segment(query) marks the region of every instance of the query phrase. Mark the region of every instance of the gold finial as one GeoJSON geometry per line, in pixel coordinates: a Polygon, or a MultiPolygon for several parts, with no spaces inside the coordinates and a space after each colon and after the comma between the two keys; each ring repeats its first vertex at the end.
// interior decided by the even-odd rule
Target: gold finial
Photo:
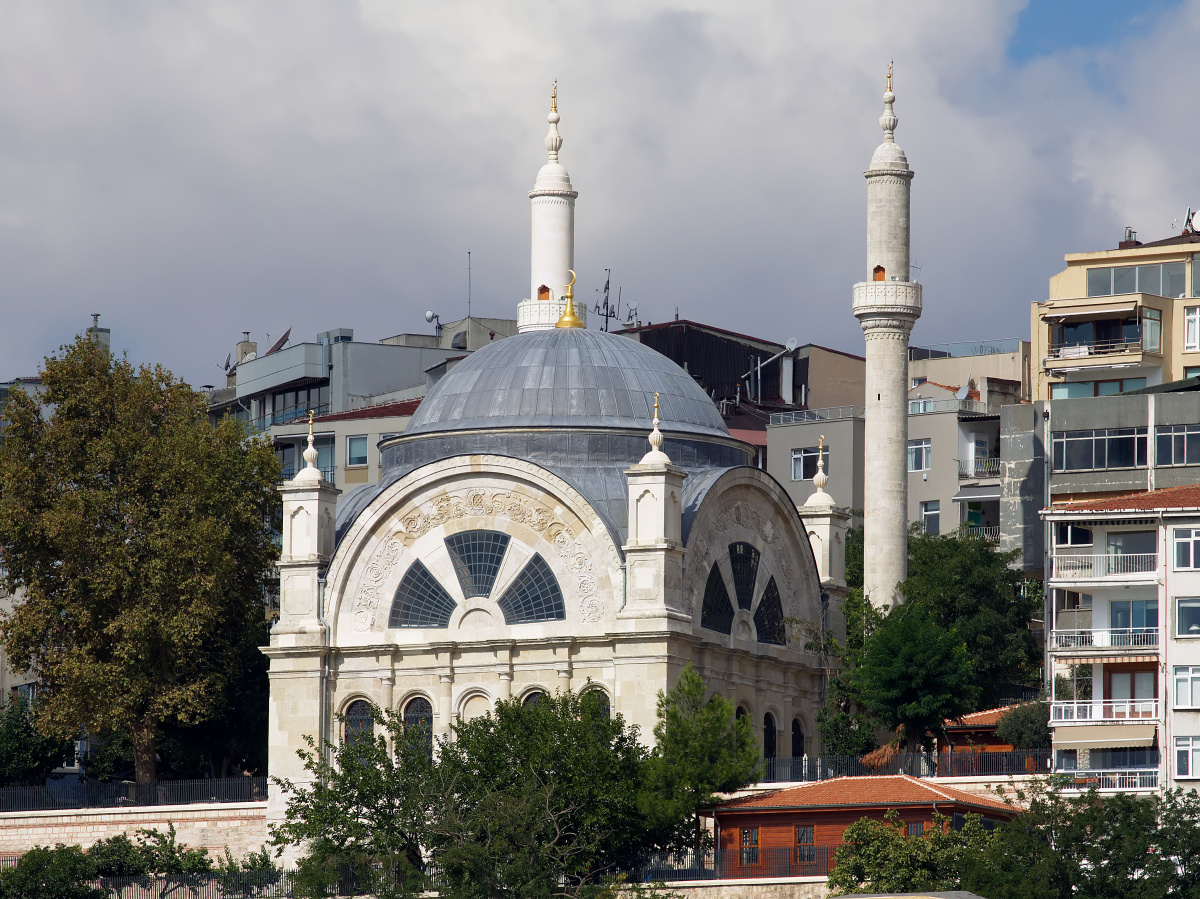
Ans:
{"type": "Polygon", "coordinates": [[[818,451],[819,461],[823,460],[823,456],[824,442],[825,438],[824,435],[819,435],[819,444],[818,451]]]}
{"type": "Polygon", "coordinates": [[[654,419],[657,420],[659,419],[659,392],[655,393],[654,419]]]}
{"type": "Polygon", "coordinates": [[[310,438],[313,437],[313,429],[314,411],[311,409],[309,410],[308,435],[310,438]]]}
{"type": "Polygon", "coordinates": [[[557,85],[557,80],[553,81],[552,94],[552,105],[551,112],[557,111],[556,105],[557,85]]]}
{"type": "Polygon", "coordinates": [[[891,93],[892,89],[891,81],[892,79],[892,74],[893,62],[889,62],[887,72],[887,76],[886,91],[891,93]]]}
{"type": "Polygon", "coordinates": [[[566,286],[563,298],[565,302],[565,308],[559,320],[556,324],[555,328],[582,328],[585,324],[575,315],[573,299],[573,286],[576,280],[576,273],[572,270],[568,270],[572,281],[566,286]]]}

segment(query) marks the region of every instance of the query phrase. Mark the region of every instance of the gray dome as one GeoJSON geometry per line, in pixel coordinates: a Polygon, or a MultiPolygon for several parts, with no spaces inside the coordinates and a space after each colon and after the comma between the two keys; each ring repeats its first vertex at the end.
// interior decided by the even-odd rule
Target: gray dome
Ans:
{"type": "Polygon", "coordinates": [[[405,435],[451,431],[503,428],[557,428],[574,427],[649,430],[653,415],[655,392],[660,394],[660,430],[667,432],[729,437],[729,432],[713,402],[685,371],[662,354],[630,338],[584,328],[555,328],[522,333],[490,344],[461,361],[432,387],[406,428],[405,435]]]}

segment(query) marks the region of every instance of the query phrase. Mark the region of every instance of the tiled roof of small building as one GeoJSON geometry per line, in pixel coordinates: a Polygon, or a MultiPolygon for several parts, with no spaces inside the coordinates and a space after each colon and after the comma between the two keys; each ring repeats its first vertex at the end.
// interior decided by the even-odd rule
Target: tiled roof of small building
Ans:
{"type": "Polygon", "coordinates": [[[1200,485],[1187,485],[1094,500],[1087,500],[1053,504],[1048,511],[1057,512],[1145,512],[1184,509],[1200,509],[1200,485]]]}
{"type": "Polygon", "coordinates": [[[1004,714],[1018,706],[1016,704],[985,710],[964,715],[961,719],[947,719],[944,724],[948,727],[972,727],[995,726],[1004,714]]]}
{"type": "Polygon", "coordinates": [[[1014,812],[1013,808],[1005,803],[905,775],[883,775],[879,776],[844,777],[804,784],[755,796],[732,800],[717,807],[718,812],[738,810],[767,810],[856,806],[875,806],[906,805],[947,802],[984,810],[1014,812]]]}

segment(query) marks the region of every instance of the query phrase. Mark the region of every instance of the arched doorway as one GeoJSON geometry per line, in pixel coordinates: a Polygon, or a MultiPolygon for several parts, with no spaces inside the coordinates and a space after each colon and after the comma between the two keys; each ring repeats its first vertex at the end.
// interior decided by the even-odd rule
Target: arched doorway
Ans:
{"type": "Polygon", "coordinates": [[[884,267],[880,265],[876,265],[873,270],[873,281],[886,281],[886,273],[884,267]]]}

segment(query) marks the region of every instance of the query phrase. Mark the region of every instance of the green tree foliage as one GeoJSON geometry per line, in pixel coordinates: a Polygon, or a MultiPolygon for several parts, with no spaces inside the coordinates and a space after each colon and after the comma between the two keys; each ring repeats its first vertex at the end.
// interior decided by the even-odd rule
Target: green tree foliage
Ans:
{"type": "Polygon", "coordinates": [[[883,821],[864,818],[846,828],[843,845],[835,851],[835,863],[829,877],[829,889],[836,893],[900,893],[957,890],[962,882],[964,864],[985,850],[992,838],[977,815],[968,815],[962,830],[951,829],[949,817],[934,813],[932,827],[920,835],[908,835],[906,825],[895,810],[889,810],[883,821]]]}
{"type": "Polygon", "coordinates": [[[0,699],[0,786],[42,786],[54,768],[62,766],[65,758],[74,753],[71,741],[43,735],[34,728],[35,704],[23,698],[13,698],[6,702],[0,699]]]}
{"type": "Polygon", "coordinates": [[[901,588],[906,604],[922,609],[929,618],[946,631],[954,631],[963,641],[980,691],[976,710],[996,707],[1004,696],[1012,695],[1014,686],[1036,686],[1040,681],[1040,652],[1027,624],[1041,609],[1041,593],[1023,590],[1023,575],[1009,567],[1019,552],[999,553],[989,540],[965,534],[927,535],[915,527],[909,535],[909,573],[901,588]]]}
{"type": "Polygon", "coordinates": [[[108,891],[88,884],[94,877],[94,867],[79,846],[65,846],[60,844],[55,848],[35,847],[24,854],[16,865],[0,870],[0,899],[108,899],[108,891]]]}
{"type": "Polygon", "coordinates": [[[851,683],[882,725],[897,732],[910,751],[919,747],[930,749],[934,739],[944,735],[944,722],[974,710],[979,691],[965,645],[955,632],[944,629],[927,617],[919,607],[906,605],[893,610],[880,624],[867,642],[861,663],[853,670],[851,683]]]}
{"type": "MultiPolygon", "coordinates": [[[[834,654],[840,659],[840,673],[831,680],[823,706],[818,710],[816,719],[824,753],[828,755],[863,755],[877,748],[875,715],[865,704],[859,687],[854,680],[853,673],[860,664],[869,638],[882,619],[881,615],[867,600],[860,585],[850,590],[843,604],[843,614],[846,625],[845,644],[834,654]]],[[[860,566],[861,571],[861,529],[859,535],[860,566]]]]}
{"type": "Polygon", "coordinates": [[[997,722],[996,735],[1004,742],[1010,743],[1017,750],[1051,749],[1051,736],[1049,728],[1050,706],[1048,702],[1040,701],[1020,705],[1005,713],[997,722]]]}
{"type": "Polygon", "coordinates": [[[263,620],[262,597],[276,552],[272,528],[278,509],[278,462],[267,440],[249,440],[232,417],[211,428],[204,398],[160,367],[136,368],[82,337],[45,362],[41,399],[17,391],[10,392],[0,448],[0,552],[7,564],[7,588],[24,590],[22,600],[0,626],[11,665],[37,671],[48,690],[38,709],[38,729],[63,736],[123,729],[132,738],[138,782],[155,781],[158,732],[163,723],[195,724],[211,716],[215,699],[242,676],[243,634],[263,620]]]}
{"type": "Polygon", "coordinates": [[[749,717],[737,718],[732,704],[719,695],[706,701],[704,681],[688,663],[670,692],[659,691],[655,732],[656,745],[646,767],[643,807],[652,826],[672,848],[701,848],[702,831],[698,812],[716,801],[716,794],[740,789],[755,779],[760,767],[760,752],[749,717]]]}

